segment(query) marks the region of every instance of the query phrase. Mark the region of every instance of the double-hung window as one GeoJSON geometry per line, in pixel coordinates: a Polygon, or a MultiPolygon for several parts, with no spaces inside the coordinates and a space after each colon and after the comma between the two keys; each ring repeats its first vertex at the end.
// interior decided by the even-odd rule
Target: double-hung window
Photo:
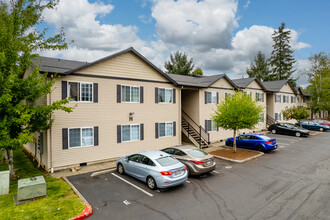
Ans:
{"type": "Polygon", "coordinates": [[[159,103],[172,103],[173,101],[173,89],[169,88],[158,88],[158,99],[159,103]]]}
{"type": "Polygon", "coordinates": [[[262,93],[256,93],[256,100],[259,102],[263,102],[264,100],[264,94],[262,93]]]}
{"type": "Polygon", "coordinates": [[[296,103],[296,97],[295,96],[291,96],[291,103],[296,103]]]}
{"type": "Polygon", "coordinates": [[[281,103],[281,95],[275,95],[275,102],[277,103],[281,103]]]}
{"type": "Polygon", "coordinates": [[[211,120],[205,120],[205,127],[207,132],[212,131],[217,131],[218,129],[218,127],[215,121],[211,120]]]}
{"type": "Polygon", "coordinates": [[[68,82],[68,88],[67,93],[68,91],[67,98],[68,96],[70,101],[85,102],[93,102],[93,84],[91,83],[73,82],[68,82]]]}
{"type": "Polygon", "coordinates": [[[140,125],[138,124],[134,124],[136,125],[122,125],[121,128],[121,132],[122,142],[132,141],[136,141],[140,140],[140,125]]]}
{"type": "Polygon", "coordinates": [[[131,86],[121,85],[121,102],[139,103],[140,101],[140,86],[131,86]]]}
{"type": "Polygon", "coordinates": [[[281,113],[275,113],[275,120],[281,120],[281,113]]]}
{"type": "Polygon", "coordinates": [[[217,104],[218,94],[217,92],[206,92],[205,95],[206,93],[205,99],[206,97],[206,102],[204,103],[209,104],[217,104]]]}
{"type": "Polygon", "coordinates": [[[158,123],[159,128],[158,129],[159,133],[159,137],[166,137],[173,136],[173,122],[165,122],[163,123],[158,123]]]}
{"type": "Polygon", "coordinates": [[[94,133],[93,127],[90,127],[86,128],[69,128],[69,147],[72,148],[79,147],[94,146],[94,137],[93,133],[94,133]]]}
{"type": "Polygon", "coordinates": [[[289,96],[283,95],[283,103],[289,103],[289,96]]]}

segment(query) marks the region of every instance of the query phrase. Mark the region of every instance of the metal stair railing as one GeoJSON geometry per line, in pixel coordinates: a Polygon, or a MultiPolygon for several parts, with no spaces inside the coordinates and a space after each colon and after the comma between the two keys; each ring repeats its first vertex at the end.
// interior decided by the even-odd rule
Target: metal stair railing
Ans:
{"type": "Polygon", "coordinates": [[[267,125],[271,125],[277,123],[277,120],[276,120],[267,114],[266,121],[267,125]]]}
{"type": "Polygon", "coordinates": [[[209,134],[202,126],[197,124],[189,115],[182,110],[182,121],[188,124],[188,127],[194,130],[196,134],[198,134],[200,138],[200,146],[202,145],[201,141],[203,141],[208,145],[210,143],[209,140],[209,134]]]}

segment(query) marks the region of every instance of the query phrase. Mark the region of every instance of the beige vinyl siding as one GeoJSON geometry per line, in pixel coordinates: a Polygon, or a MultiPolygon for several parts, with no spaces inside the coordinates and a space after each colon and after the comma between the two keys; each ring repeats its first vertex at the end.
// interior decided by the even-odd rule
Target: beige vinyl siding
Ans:
{"type": "MultiPolygon", "coordinates": [[[[154,83],[123,80],[104,79],[78,76],[65,76],[60,80],[72,81],[98,83],[98,103],[79,103],[71,102],[69,106],[78,105],[71,114],[60,111],[56,111],[54,115],[55,119],[51,132],[52,140],[52,152],[53,162],[52,166],[55,170],[61,167],[79,164],[79,163],[100,161],[122,156],[144,150],[150,150],[159,149],[170,146],[176,145],[181,143],[180,108],[180,91],[176,87],[176,104],[155,104],[155,87],[170,88],[175,88],[172,84],[154,83]],[[85,147],[62,150],[62,128],[69,128],[92,127],[99,126],[99,146],[85,147]],[[117,103],[117,84],[141,86],[144,86],[144,103],[117,103]],[[117,143],[117,125],[138,124],[144,123],[144,140],[121,143],[117,143]],[[176,121],[176,136],[155,139],[155,122],[167,122],[169,121],[176,121]],[[129,121],[129,113],[134,111],[133,121],[129,121]]],[[[61,81],[55,83],[55,89],[51,97],[53,101],[61,99],[61,81]]]]}
{"type": "Polygon", "coordinates": [[[245,92],[251,92],[252,98],[254,101],[256,98],[256,93],[263,93],[264,98],[264,102],[256,102],[260,105],[264,107],[263,113],[264,115],[264,121],[257,124],[254,129],[249,130],[245,129],[239,132],[243,133],[241,132],[249,133],[255,131],[260,131],[264,129],[266,129],[266,113],[267,107],[266,109],[267,103],[267,95],[262,89],[260,85],[254,80],[248,85],[246,89],[242,90],[245,92]]]}
{"type": "MultiPolygon", "coordinates": [[[[47,137],[46,132],[43,132],[43,152],[40,158],[40,153],[38,149],[37,149],[37,153],[36,151],[35,145],[37,145],[33,142],[31,142],[25,145],[24,146],[24,147],[32,156],[36,157],[37,161],[40,161],[41,166],[45,166],[46,169],[50,168],[48,166],[47,149],[47,137]],[[36,156],[35,156],[36,152],[37,154],[36,156]],[[41,157],[41,160],[40,159],[41,157]]],[[[37,140],[39,133],[35,133],[35,139],[37,142],[37,140]]]]}
{"type": "MultiPolygon", "coordinates": [[[[205,89],[200,89],[199,93],[200,113],[199,118],[200,118],[199,122],[205,129],[205,120],[211,120],[211,118],[215,111],[216,107],[217,104],[205,104],[205,91],[208,92],[218,92],[219,96],[219,100],[224,100],[225,98],[225,93],[229,93],[234,94],[235,92],[233,87],[225,78],[221,78],[210,87],[220,87],[224,89],[209,88],[205,89]]],[[[214,142],[225,139],[232,136],[232,131],[219,128],[219,130],[217,131],[211,131],[209,132],[210,136],[210,142],[214,142]]]]}
{"type": "Polygon", "coordinates": [[[287,84],[285,84],[279,92],[273,94],[273,116],[272,116],[275,120],[275,113],[281,113],[281,120],[277,120],[280,122],[283,122],[296,123],[296,120],[284,120],[283,115],[281,111],[285,109],[286,107],[290,107],[294,105],[298,106],[297,105],[297,103],[291,103],[291,96],[293,96],[297,97],[291,87],[287,84]],[[281,103],[275,102],[275,95],[281,95],[281,103]],[[283,95],[289,97],[288,103],[283,103],[283,95]]]}
{"type": "Polygon", "coordinates": [[[109,59],[81,70],[77,71],[77,73],[86,74],[92,74],[106,76],[119,77],[123,77],[139,79],[151,80],[168,82],[168,80],[148,64],[137,56],[131,52],[127,52],[111,59],[109,59]]]}
{"type": "MultiPolygon", "coordinates": [[[[203,104],[204,104],[204,100],[200,100],[199,96],[205,94],[200,94],[200,91],[198,90],[181,90],[182,96],[182,110],[188,114],[195,122],[199,122],[200,120],[200,105],[203,104]],[[202,103],[199,102],[202,101],[202,103]]],[[[202,125],[203,127],[205,126],[203,125],[202,125]]]]}

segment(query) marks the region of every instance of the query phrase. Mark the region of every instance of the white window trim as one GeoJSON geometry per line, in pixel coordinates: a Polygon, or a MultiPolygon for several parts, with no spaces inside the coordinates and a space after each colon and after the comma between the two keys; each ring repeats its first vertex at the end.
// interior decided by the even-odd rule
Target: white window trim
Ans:
{"type": "Polygon", "coordinates": [[[168,88],[158,87],[158,95],[157,93],[158,97],[158,103],[161,104],[172,104],[173,102],[173,97],[174,99],[173,94],[173,88],[168,88]],[[171,102],[166,102],[166,90],[171,90],[172,98],[171,102]],[[160,90],[163,89],[165,90],[165,101],[163,102],[161,102],[160,97],[160,90]]]}
{"type": "Polygon", "coordinates": [[[174,133],[173,134],[174,128],[173,121],[169,122],[162,122],[158,123],[158,138],[162,138],[173,137],[174,133]],[[167,135],[166,123],[167,124],[172,124],[172,134],[171,136],[167,135]],[[163,123],[165,124],[165,136],[160,136],[160,124],[164,124],[163,123]]]}
{"type": "Polygon", "coordinates": [[[141,90],[140,86],[134,85],[120,85],[121,87],[120,86],[121,90],[121,103],[136,103],[140,103],[141,98],[140,95],[140,88],[141,90]],[[124,86],[130,87],[130,100],[129,102],[127,101],[123,101],[122,102],[123,98],[122,88],[124,86]],[[139,100],[136,102],[131,101],[132,99],[131,92],[131,88],[133,87],[137,87],[139,90],[139,100]]]}
{"type": "Polygon", "coordinates": [[[69,83],[73,83],[86,84],[91,84],[92,86],[92,100],[90,101],[81,101],[81,88],[83,87],[79,86],[79,100],[77,101],[71,100],[69,99],[70,102],[81,103],[93,103],[94,101],[94,86],[92,82],[88,82],[74,81],[67,81],[67,97],[70,98],[70,91],[69,87],[70,89],[69,83]]]}
{"type": "Polygon", "coordinates": [[[141,135],[140,128],[141,130],[140,124],[125,124],[127,125],[121,125],[121,141],[122,143],[133,142],[139,141],[141,140],[141,136],[140,133],[141,135]],[[124,126],[130,126],[130,140],[124,141],[123,138],[122,127],[124,126]],[[132,135],[131,128],[132,126],[136,126],[137,125],[139,127],[139,131],[138,133],[139,137],[138,140],[132,140],[132,135]]]}
{"type": "Polygon", "coordinates": [[[256,92],[257,95],[255,96],[258,96],[257,99],[258,102],[263,102],[263,93],[260,93],[256,92]],[[259,101],[259,99],[260,99],[260,100],[259,101]]]}
{"type": "Polygon", "coordinates": [[[94,127],[71,127],[73,128],[68,128],[68,149],[71,149],[82,148],[94,146],[94,127]],[[80,146],[70,147],[70,130],[72,130],[73,129],[80,129],[80,146]],[[92,145],[82,146],[82,129],[92,129],[92,133],[93,143],[92,145]]]}
{"type": "Polygon", "coordinates": [[[211,95],[211,102],[208,102],[208,100],[206,100],[206,104],[217,104],[217,92],[213,92],[212,90],[212,92],[206,91],[206,93],[210,93],[211,95]],[[213,102],[213,98],[212,100],[213,94],[215,97],[215,102],[213,102]]]}
{"type": "MultiPolygon", "coordinates": [[[[211,129],[213,127],[212,124],[212,122],[215,123],[215,121],[211,119],[207,119],[207,121],[211,121],[211,129]]],[[[218,127],[214,130],[206,131],[209,132],[216,132],[219,130],[217,129],[218,127]]],[[[206,128],[205,128],[206,130],[208,129],[206,128]]]]}

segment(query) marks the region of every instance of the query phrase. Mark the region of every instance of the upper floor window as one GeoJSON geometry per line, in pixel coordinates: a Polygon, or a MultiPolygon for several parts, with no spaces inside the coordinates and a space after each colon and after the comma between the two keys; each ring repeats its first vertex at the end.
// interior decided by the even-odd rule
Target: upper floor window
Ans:
{"type": "Polygon", "coordinates": [[[140,101],[140,87],[138,86],[129,86],[121,85],[121,101],[124,102],[139,103],[140,101]]]}
{"type": "Polygon", "coordinates": [[[259,114],[259,118],[258,122],[264,122],[264,113],[261,113],[259,114]]]}
{"type": "Polygon", "coordinates": [[[300,103],[300,98],[301,97],[297,96],[297,103],[300,103]]]}
{"type": "Polygon", "coordinates": [[[156,103],[175,103],[175,89],[169,88],[156,88],[156,103]]]}
{"type": "Polygon", "coordinates": [[[306,103],[306,97],[303,97],[303,103],[306,103]]]}
{"type": "Polygon", "coordinates": [[[281,103],[281,95],[275,95],[275,102],[277,103],[281,103]]]}
{"type": "Polygon", "coordinates": [[[251,97],[252,97],[252,91],[244,91],[243,93],[251,97]]]}
{"type": "Polygon", "coordinates": [[[91,83],[73,82],[68,82],[68,91],[67,98],[68,96],[70,101],[91,102],[93,101],[93,84],[91,83]]]}
{"type": "Polygon", "coordinates": [[[291,96],[291,103],[296,103],[296,97],[295,96],[291,96]]]}
{"type": "Polygon", "coordinates": [[[225,98],[233,96],[233,94],[229,93],[225,93],[225,98]]]}
{"type": "Polygon", "coordinates": [[[283,103],[289,103],[289,96],[287,95],[288,96],[284,95],[283,96],[283,103]]]}
{"type": "Polygon", "coordinates": [[[205,92],[205,96],[206,100],[205,104],[216,104],[218,103],[217,99],[218,101],[218,93],[216,92],[205,92]]]}
{"type": "Polygon", "coordinates": [[[257,91],[256,96],[256,100],[260,102],[263,102],[264,100],[264,93],[258,93],[257,91]]]}

